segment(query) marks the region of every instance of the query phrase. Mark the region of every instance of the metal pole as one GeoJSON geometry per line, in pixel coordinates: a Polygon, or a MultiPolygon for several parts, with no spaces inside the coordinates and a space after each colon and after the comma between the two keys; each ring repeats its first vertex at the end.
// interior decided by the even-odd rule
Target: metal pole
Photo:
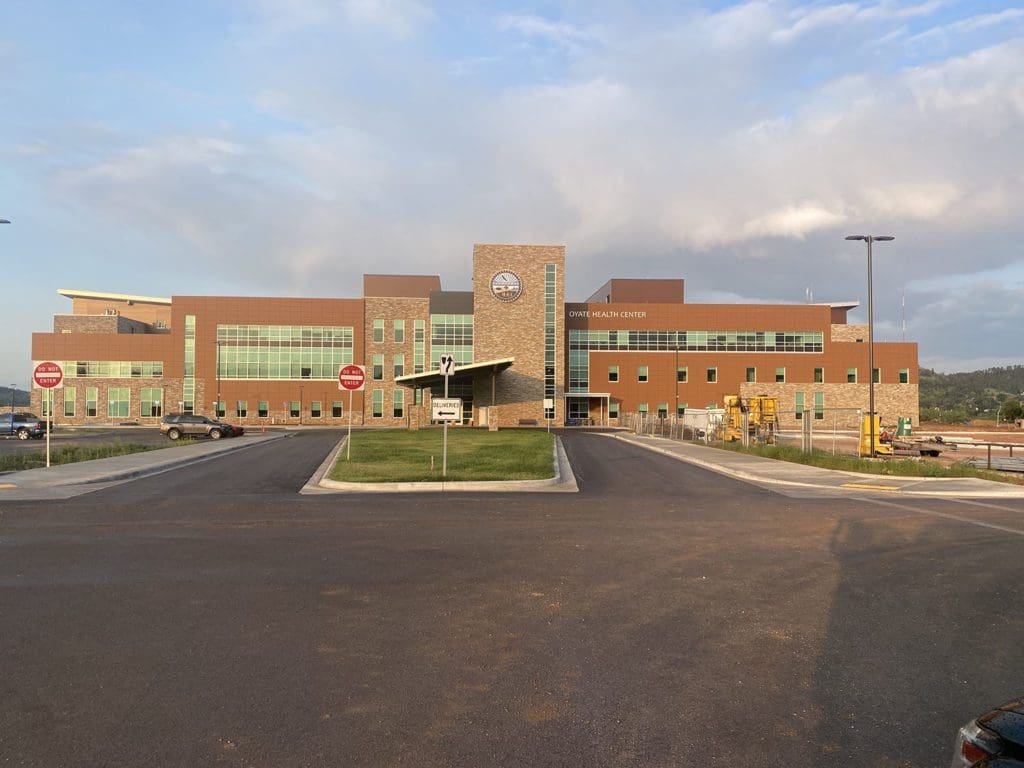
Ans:
{"type": "Polygon", "coordinates": [[[46,413],[46,466],[50,467],[50,424],[53,420],[53,389],[48,389],[45,391],[49,394],[50,406],[46,413]]]}
{"type": "Polygon", "coordinates": [[[11,388],[11,413],[13,414],[15,410],[15,384],[12,383],[10,386],[11,388]]]}
{"type": "Polygon", "coordinates": [[[350,460],[351,454],[351,443],[352,423],[353,389],[349,389],[349,402],[348,425],[348,434],[346,442],[346,460],[350,460]]]}
{"type": "MultiPolygon", "coordinates": [[[[446,477],[447,461],[448,428],[448,420],[446,419],[443,423],[443,449],[442,472],[442,478],[446,477]]],[[[449,378],[446,374],[444,377],[444,396],[447,400],[449,393],[448,384],[449,378]]]]}
{"type": "Polygon", "coordinates": [[[867,240],[868,272],[868,337],[869,347],[869,409],[870,457],[875,457],[875,410],[874,387],[874,346],[873,323],[873,289],[872,266],[872,247],[873,237],[868,235],[867,240]]]}
{"type": "Polygon", "coordinates": [[[222,409],[221,390],[221,374],[219,358],[220,356],[221,342],[219,339],[216,343],[216,364],[217,386],[217,401],[215,418],[220,418],[220,410],[222,409]]]}

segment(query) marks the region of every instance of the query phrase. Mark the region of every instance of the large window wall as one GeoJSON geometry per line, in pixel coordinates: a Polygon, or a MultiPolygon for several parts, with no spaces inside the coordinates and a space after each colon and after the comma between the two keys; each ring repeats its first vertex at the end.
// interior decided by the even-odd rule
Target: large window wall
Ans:
{"type": "Polygon", "coordinates": [[[441,354],[452,354],[456,366],[471,364],[473,360],[473,315],[430,315],[431,329],[430,356],[431,370],[439,368],[441,354]]]}
{"type": "Polygon", "coordinates": [[[255,325],[218,325],[217,330],[217,342],[219,346],[219,377],[225,380],[270,380],[291,379],[332,380],[337,377],[339,367],[353,362],[353,328],[349,326],[277,326],[255,325]]]}

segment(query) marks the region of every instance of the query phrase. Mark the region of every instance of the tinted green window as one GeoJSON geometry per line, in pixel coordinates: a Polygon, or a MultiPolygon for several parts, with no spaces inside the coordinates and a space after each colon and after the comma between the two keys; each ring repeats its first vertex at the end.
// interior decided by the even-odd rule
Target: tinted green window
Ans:
{"type": "Polygon", "coordinates": [[[375,418],[379,418],[383,417],[383,404],[384,394],[383,390],[377,389],[372,391],[372,416],[375,418]]]}
{"type": "Polygon", "coordinates": [[[296,418],[300,417],[301,411],[301,405],[300,401],[290,401],[289,406],[289,417],[296,418]]]}
{"type": "Polygon", "coordinates": [[[130,390],[127,388],[108,388],[108,417],[115,418],[128,418],[130,410],[130,390]]]}
{"type": "Polygon", "coordinates": [[[372,327],[372,341],[378,343],[383,342],[384,338],[384,319],[374,319],[372,327]]]}
{"type": "Polygon", "coordinates": [[[405,354],[394,355],[393,363],[394,379],[404,375],[404,366],[405,354]]]}
{"type": "Polygon", "coordinates": [[[86,387],[86,417],[97,417],[98,388],[94,387],[86,387]]]}
{"type": "Polygon", "coordinates": [[[236,403],[236,417],[243,418],[247,416],[247,401],[243,400],[237,400],[236,403]]]}
{"type": "Polygon", "coordinates": [[[648,382],[649,376],[649,366],[638,366],[638,382],[648,382]]]}
{"type": "Polygon", "coordinates": [[[403,416],[404,412],[404,390],[400,389],[393,390],[393,416],[399,418],[403,416]]]}
{"type": "Polygon", "coordinates": [[[342,401],[332,401],[332,418],[339,418],[343,416],[343,405],[342,401]]]}
{"type": "Polygon", "coordinates": [[[775,379],[776,383],[784,383],[786,380],[786,371],[785,367],[776,368],[775,379]]]}
{"type": "Polygon", "coordinates": [[[909,383],[909,369],[904,368],[899,370],[899,383],[904,384],[909,383]]]}
{"type": "Polygon", "coordinates": [[[879,367],[872,370],[872,374],[873,382],[876,384],[880,383],[881,376],[879,367]]]}
{"type": "Polygon", "coordinates": [[[813,369],[814,371],[813,379],[814,383],[823,383],[824,379],[823,368],[817,367],[813,369]]]}
{"type": "Polygon", "coordinates": [[[688,367],[684,366],[680,367],[677,367],[677,383],[686,383],[688,379],[688,367]]]}
{"type": "Polygon", "coordinates": [[[819,420],[824,418],[824,392],[814,392],[814,419],[819,420]]]}
{"type": "Polygon", "coordinates": [[[799,420],[803,418],[803,414],[805,407],[804,396],[804,392],[795,392],[795,417],[799,420]]]}
{"type": "Polygon", "coordinates": [[[269,414],[269,401],[258,401],[258,417],[263,418],[267,418],[269,414]]]}
{"type": "Polygon", "coordinates": [[[717,368],[708,368],[706,372],[706,381],[709,383],[717,383],[717,368]]]}
{"type": "Polygon", "coordinates": [[[751,383],[756,382],[756,367],[746,367],[746,382],[751,383]]]}
{"type": "Polygon", "coordinates": [[[394,320],[394,341],[397,343],[404,343],[405,325],[405,320],[394,320]]]}
{"type": "Polygon", "coordinates": [[[163,390],[160,388],[142,388],[140,391],[140,415],[143,417],[157,417],[162,416],[163,406],[163,390]]]}
{"type": "Polygon", "coordinates": [[[384,356],[381,354],[375,354],[372,358],[372,379],[376,381],[383,380],[383,364],[384,356]]]}
{"type": "Polygon", "coordinates": [[[608,381],[613,383],[619,381],[619,368],[616,364],[616,366],[609,366],[608,371],[608,381]]]}
{"type": "Polygon", "coordinates": [[[64,411],[64,417],[75,417],[75,407],[76,389],[72,387],[63,387],[64,411]]]}
{"type": "Polygon", "coordinates": [[[847,368],[847,383],[857,383],[857,370],[854,366],[854,368],[847,368]]]}

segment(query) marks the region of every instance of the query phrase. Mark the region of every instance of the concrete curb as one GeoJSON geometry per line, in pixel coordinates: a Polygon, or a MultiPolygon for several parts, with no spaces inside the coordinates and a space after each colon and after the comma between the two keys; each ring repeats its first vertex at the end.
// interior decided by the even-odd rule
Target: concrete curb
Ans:
{"type": "Polygon", "coordinates": [[[417,482],[393,483],[347,483],[325,479],[327,474],[344,446],[347,438],[343,438],[302,489],[300,494],[377,493],[403,493],[498,492],[507,493],[540,492],[557,493],[578,492],[578,486],[560,438],[556,434],[554,438],[553,455],[555,467],[555,477],[541,480],[507,481],[417,482]]]}

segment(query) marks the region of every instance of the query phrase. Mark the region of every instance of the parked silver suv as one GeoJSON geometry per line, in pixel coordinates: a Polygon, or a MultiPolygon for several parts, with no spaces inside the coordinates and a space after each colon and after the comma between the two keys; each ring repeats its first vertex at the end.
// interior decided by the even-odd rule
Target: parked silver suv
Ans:
{"type": "Polygon", "coordinates": [[[183,414],[169,414],[163,417],[160,428],[162,433],[166,434],[171,440],[177,440],[184,436],[208,436],[212,439],[233,436],[233,427],[229,424],[213,420],[201,415],[183,414]]]}

